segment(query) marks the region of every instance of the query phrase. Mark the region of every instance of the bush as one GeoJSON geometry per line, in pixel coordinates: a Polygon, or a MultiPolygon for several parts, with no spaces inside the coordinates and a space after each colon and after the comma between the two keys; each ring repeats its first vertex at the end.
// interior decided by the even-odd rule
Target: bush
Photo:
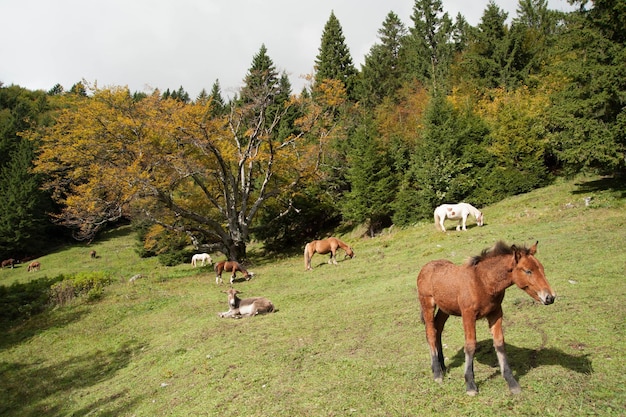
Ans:
{"type": "Polygon", "coordinates": [[[64,305],[71,301],[76,297],[85,296],[88,301],[93,301],[101,298],[104,287],[111,284],[112,280],[109,276],[102,272],[82,272],[74,275],[51,286],[50,291],[50,298],[53,304],[60,305],[64,305]]]}
{"type": "Polygon", "coordinates": [[[158,257],[160,263],[165,266],[174,266],[185,263],[192,257],[192,253],[186,250],[173,250],[165,252],[159,254],[158,257]]]}

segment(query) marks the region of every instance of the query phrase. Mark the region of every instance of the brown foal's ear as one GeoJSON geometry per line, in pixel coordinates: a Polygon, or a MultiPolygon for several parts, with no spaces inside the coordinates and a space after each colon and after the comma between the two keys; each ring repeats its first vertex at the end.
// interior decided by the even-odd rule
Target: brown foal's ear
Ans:
{"type": "Polygon", "coordinates": [[[534,255],[537,251],[538,240],[537,242],[536,240],[536,242],[529,250],[530,255],[534,255]]]}
{"type": "Polygon", "coordinates": [[[514,254],[515,263],[516,265],[519,261],[522,255],[521,251],[520,250],[516,245],[512,245],[511,248],[514,254]]]}

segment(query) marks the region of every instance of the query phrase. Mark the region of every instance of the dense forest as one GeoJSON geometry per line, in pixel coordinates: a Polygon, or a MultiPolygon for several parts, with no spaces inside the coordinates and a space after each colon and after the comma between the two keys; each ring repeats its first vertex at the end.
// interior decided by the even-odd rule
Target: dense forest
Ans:
{"type": "Polygon", "coordinates": [[[188,247],[222,252],[229,258],[245,260],[247,244],[255,238],[269,251],[292,249],[337,227],[364,225],[370,236],[391,225],[405,226],[430,217],[435,206],[445,202],[467,201],[479,207],[543,186],[557,177],[589,172],[616,177],[626,171],[626,3],[621,0],[573,0],[576,10],[567,14],[548,9],[547,0],[519,0],[516,16],[510,17],[491,1],[476,26],[469,25],[461,14],[450,18],[439,0],[415,0],[410,23],[403,23],[394,12],[389,12],[378,31],[378,41],[370,50],[359,70],[352,61],[339,20],[332,12],[323,30],[313,73],[303,91],[293,92],[287,74],[278,72],[264,44],[253,58],[240,91],[229,101],[223,99],[218,79],[194,99],[183,89],[134,93],[123,87],[99,88],[82,79],[68,90],[58,84],[47,91],[33,91],[0,82],[0,244],[1,259],[34,256],[63,239],[92,240],[102,230],[122,222],[131,222],[139,233],[141,254],[174,259],[188,247]]]}

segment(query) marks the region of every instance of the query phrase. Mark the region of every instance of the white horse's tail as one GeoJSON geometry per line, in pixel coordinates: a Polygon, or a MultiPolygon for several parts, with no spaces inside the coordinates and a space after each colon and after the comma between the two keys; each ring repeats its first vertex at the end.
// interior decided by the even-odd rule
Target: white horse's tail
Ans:
{"type": "Polygon", "coordinates": [[[438,207],[434,212],[434,223],[437,230],[440,230],[440,217],[438,213],[438,207]]]}
{"type": "Polygon", "coordinates": [[[309,255],[309,247],[310,243],[308,243],[305,245],[304,252],[304,261],[305,271],[309,269],[311,259],[309,255]]]}

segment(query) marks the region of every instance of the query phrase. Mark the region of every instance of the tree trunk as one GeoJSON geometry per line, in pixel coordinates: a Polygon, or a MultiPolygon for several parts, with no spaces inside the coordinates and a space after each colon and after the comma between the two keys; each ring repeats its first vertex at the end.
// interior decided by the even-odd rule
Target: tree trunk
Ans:
{"type": "Polygon", "coordinates": [[[246,249],[246,243],[242,241],[235,241],[231,239],[227,245],[227,252],[226,254],[229,260],[235,260],[239,262],[243,262],[246,258],[247,254],[246,249]]]}

